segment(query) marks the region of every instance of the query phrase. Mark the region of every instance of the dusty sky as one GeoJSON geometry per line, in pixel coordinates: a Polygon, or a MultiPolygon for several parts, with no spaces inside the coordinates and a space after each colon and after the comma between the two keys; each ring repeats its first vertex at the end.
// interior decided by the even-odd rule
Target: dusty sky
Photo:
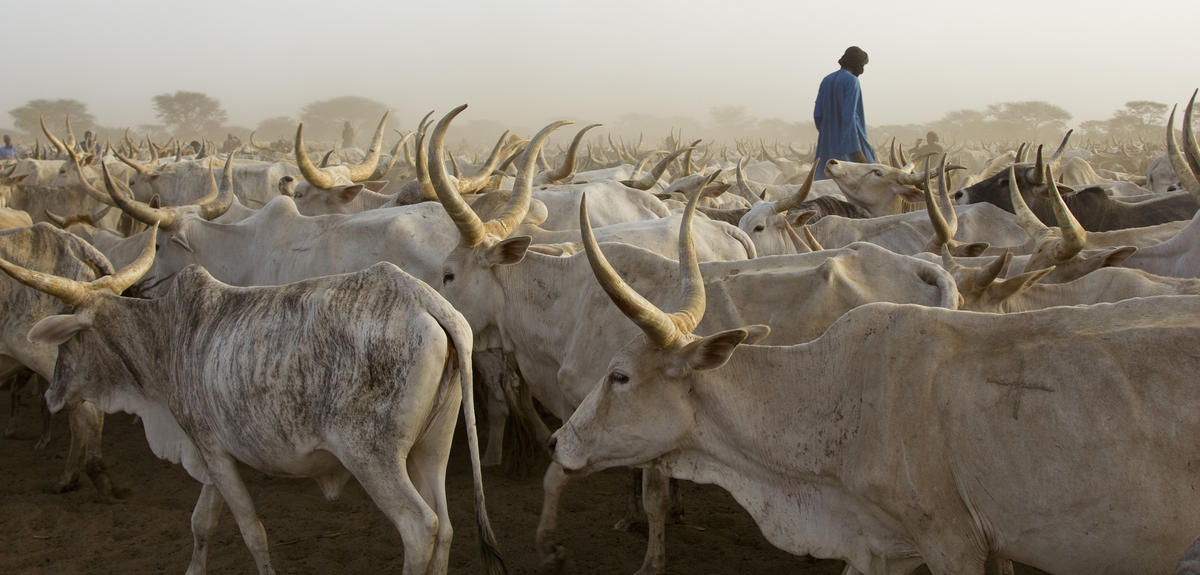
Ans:
{"type": "Polygon", "coordinates": [[[101,125],[120,127],[154,122],[151,96],[177,90],[202,91],[222,101],[231,123],[251,127],[264,117],[295,114],[304,103],[346,94],[362,95],[391,105],[402,122],[465,102],[472,106],[465,117],[526,125],[557,119],[609,122],[628,112],[709,120],[714,106],[743,106],[754,117],[808,122],[817,85],[849,44],[862,46],[872,58],[862,78],[868,122],[876,125],[935,121],[947,111],[1006,101],[1044,100],[1070,110],[1073,125],[1088,119],[1106,119],[1129,99],[1181,103],[1200,83],[1200,0],[999,1],[983,3],[940,0],[860,1],[854,11],[834,9],[834,3],[764,0],[446,1],[292,1],[222,0],[171,2],[137,0],[28,2],[5,0],[0,28],[7,54],[0,100],[0,126],[12,124],[6,112],[34,98],[73,98],[85,101],[101,125]]]}

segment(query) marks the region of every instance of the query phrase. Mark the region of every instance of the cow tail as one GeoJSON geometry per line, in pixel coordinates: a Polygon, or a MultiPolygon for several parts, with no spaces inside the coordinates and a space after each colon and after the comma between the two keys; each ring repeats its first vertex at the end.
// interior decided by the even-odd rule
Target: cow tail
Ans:
{"type": "Polygon", "coordinates": [[[472,377],[472,347],[473,337],[469,327],[456,312],[454,320],[446,321],[442,318],[438,318],[450,337],[457,356],[457,363],[462,391],[462,407],[471,462],[477,527],[481,558],[487,575],[506,575],[507,571],[486,511],[474,401],[474,393],[472,377]]]}

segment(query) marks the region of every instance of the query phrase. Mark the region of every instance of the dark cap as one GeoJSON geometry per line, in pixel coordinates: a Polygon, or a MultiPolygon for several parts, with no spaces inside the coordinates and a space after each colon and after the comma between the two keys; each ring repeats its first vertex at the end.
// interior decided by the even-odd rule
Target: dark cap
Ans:
{"type": "Polygon", "coordinates": [[[844,54],[838,61],[839,65],[846,68],[860,68],[868,63],[868,57],[867,53],[857,46],[852,46],[847,48],[844,54]]]}

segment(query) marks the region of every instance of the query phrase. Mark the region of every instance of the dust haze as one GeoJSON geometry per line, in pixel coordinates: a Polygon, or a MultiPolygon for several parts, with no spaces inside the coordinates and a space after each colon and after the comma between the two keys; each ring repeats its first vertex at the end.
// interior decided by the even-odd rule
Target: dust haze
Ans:
{"type": "MultiPolygon", "coordinates": [[[[660,139],[672,130],[686,139],[759,139],[802,146],[816,138],[810,117],[817,85],[848,45],[859,45],[871,55],[862,82],[867,121],[874,141],[893,134],[906,140],[934,127],[949,132],[945,139],[1039,137],[1043,134],[981,133],[982,127],[1003,128],[995,113],[1010,103],[1040,103],[1063,112],[1020,129],[1044,130],[1049,140],[1064,127],[1105,127],[1134,101],[1166,104],[1149,112],[1148,123],[1163,124],[1170,105],[1184,101],[1200,83],[1195,64],[1200,3],[1180,1],[1053,3],[1020,0],[979,6],[941,0],[918,2],[858,2],[855,11],[788,1],[614,1],[588,3],[517,0],[506,2],[254,2],[219,0],[186,4],[137,0],[100,3],[66,0],[55,3],[5,3],[4,10],[5,85],[0,95],[0,125],[24,144],[37,135],[20,129],[10,112],[37,100],[72,99],[84,103],[100,133],[163,133],[172,131],[156,113],[153,97],[182,91],[202,93],[217,101],[226,115],[208,138],[259,130],[259,140],[287,137],[307,106],[351,95],[393,110],[390,127],[410,131],[427,111],[470,105],[454,126],[459,138],[487,143],[507,128],[525,136],[554,119],[605,124],[592,138],[660,139]]],[[[360,133],[370,133],[374,120],[346,115],[360,133]]],[[[313,131],[313,139],[336,139],[329,126],[313,131]]]]}

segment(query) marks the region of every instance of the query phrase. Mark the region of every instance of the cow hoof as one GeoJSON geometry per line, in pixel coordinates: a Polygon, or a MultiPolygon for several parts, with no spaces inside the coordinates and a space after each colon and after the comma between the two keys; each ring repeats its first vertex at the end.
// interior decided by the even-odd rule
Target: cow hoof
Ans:
{"type": "Polygon", "coordinates": [[[78,476],[67,479],[63,479],[59,481],[55,489],[56,493],[66,493],[79,489],[79,480],[78,476]]]}
{"type": "Polygon", "coordinates": [[[543,548],[539,549],[540,557],[540,561],[539,572],[545,575],[557,575],[565,572],[566,554],[566,550],[564,546],[555,543],[550,550],[543,548]]]}
{"type": "Polygon", "coordinates": [[[644,533],[648,532],[648,524],[646,521],[642,520],[631,519],[627,517],[620,520],[611,528],[615,531],[644,533]]]}

